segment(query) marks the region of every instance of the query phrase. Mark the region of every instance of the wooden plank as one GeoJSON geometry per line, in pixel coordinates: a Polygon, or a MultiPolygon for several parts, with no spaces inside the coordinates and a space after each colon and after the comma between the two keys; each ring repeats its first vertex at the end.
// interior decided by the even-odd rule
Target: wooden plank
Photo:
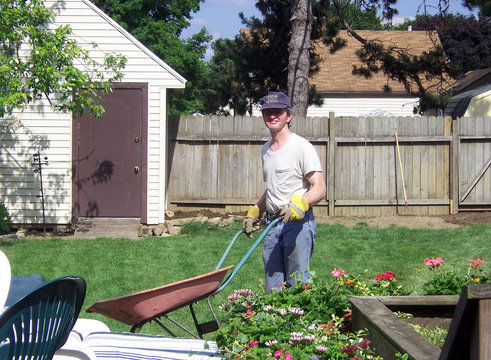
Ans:
{"type": "MultiPolygon", "coordinates": [[[[393,135],[391,136],[363,136],[359,137],[351,136],[340,136],[336,138],[336,141],[340,143],[371,143],[369,142],[378,143],[393,143],[394,139],[393,135]]],[[[399,143],[443,143],[450,142],[453,138],[450,136],[399,136],[399,143]]],[[[472,138],[475,139],[475,137],[472,138]]]]}
{"type": "Polygon", "coordinates": [[[335,163],[337,148],[335,139],[336,133],[337,124],[338,122],[335,117],[333,111],[329,115],[329,150],[328,173],[327,193],[328,205],[328,212],[329,216],[334,216],[335,212],[335,201],[336,197],[335,190],[335,163]]]}
{"type": "Polygon", "coordinates": [[[476,185],[481,179],[485,173],[491,165],[491,157],[488,161],[477,175],[473,181],[472,181],[470,186],[466,190],[463,195],[461,201],[462,202],[466,199],[469,194],[474,188],[476,185]]]}
{"type": "Polygon", "coordinates": [[[408,324],[401,320],[380,301],[376,299],[352,297],[350,301],[352,305],[353,317],[353,325],[356,330],[363,329],[368,329],[370,337],[376,346],[377,353],[387,359],[393,359],[396,352],[407,353],[411,359],[418,360],[435,360],[439,357],[440,350],[428,340],[411,328],[408,324]]]}
{"type": "MultiPolygon", "coordinates": [[[[377,205],[380,206],[395,205],[404,206],[405,202],[403,197],[397,200],[389,199],[347,199],[337,200],[336,203],[337,206],[373,206],[377,205]]],[[[408,205],[415,206],[425,206],[446,205],[450,205],[450,199],[408,199],[408,205]]]]}
{"type": "MultiPolygon", "coordinates": [[[[440,355],[439,360],[460,360],[473,359],[485,360],[490,359],[480,356],[484,353],[489,353],[489,348],[482,352],[481,349],[479,335],[479,321],[481,315],[485,317],[486,313],[478,314],[481,310],[479,304],[481,300],[487,300],[491,299],[491,283],[476,285],[466,285],[462,290],[446,339],[440,355]]],[[[488,339],[483,345],[487,346],[491,345],[488,339]]],[[[484,304],[484,312],[489,304],[484,304]]],[[[485,328],[489,324],[484,324],[485,328]]]]}
{"type": "MultiPolygon", "coordinates": [[[[479,359],[491,359],[491,336],[490,338],[491,330],[491,299],[484,299],[479,301],[478,316],[478,333],[476,337],[478,339],[479,359]]],[[[470,348],[478,348],[475,345],[470,348]]]]}
{"type": "Polygon", "coordinates": [[[459,120],[455,119],[452,126],[453,130],[452,139],[450,150],[450,164],[449,168],[450,174],[450,198],[451,200],[450,213],[455,215],[458,211],[459,199],[459,174],[460,170],[459,161],[460,157],[459,150],[460,146],[459,133],[459,120]]]}

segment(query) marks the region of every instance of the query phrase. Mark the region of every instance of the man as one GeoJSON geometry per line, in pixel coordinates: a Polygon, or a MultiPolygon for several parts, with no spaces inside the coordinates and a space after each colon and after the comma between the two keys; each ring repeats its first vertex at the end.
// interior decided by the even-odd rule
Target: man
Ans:
{"type": "Polygon", "coordinates": [[[306,282],[311,278],[309,273],[310,261],[314,248],[314,240],[316,233],[316,225],[311,207],[318,203],[326,195],[326,187],[319,158],[313,146],[305,139],[293,133],[289,128],[293,116],[290,99],[283,92],[271,92],[262,99],[262,113],[264,122],[272,137],[262,148],[263,177],[266,183],[266,191],[254,206],[250,206],[243,224],[244,232],[248,235],[259,229],[260,216],[266,211],[266,222],[283,215],[283,220],[270,230],[264,240],[263,255],[266,291],[280,289],[282,285],[289,287],[295,286],[297,278],[306,282]]]}

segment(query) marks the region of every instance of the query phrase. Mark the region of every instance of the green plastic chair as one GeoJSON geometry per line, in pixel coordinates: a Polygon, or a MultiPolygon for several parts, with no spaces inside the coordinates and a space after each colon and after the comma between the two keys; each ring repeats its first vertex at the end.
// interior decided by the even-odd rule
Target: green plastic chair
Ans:
{"type": "Polygon", "coordinates": [[[38,360],[51,360],[56,350],[63,346],[67,339],[80,312],[86,294],[86,284],[84,279],[74,276],[66,276],[46,283],[25,296],[5,311],[0,317],[0,359],[5,360],[21,359],[38,360]]]}

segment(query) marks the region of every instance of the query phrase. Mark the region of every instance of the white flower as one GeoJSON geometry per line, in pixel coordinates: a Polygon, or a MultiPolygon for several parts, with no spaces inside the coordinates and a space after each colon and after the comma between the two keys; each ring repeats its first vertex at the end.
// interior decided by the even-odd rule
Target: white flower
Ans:
{"type": "Polygon", "coordinates": [[[230,306],[230,304],[229,303],[225,303],[221,305],[220,304],[219,308],[224,311],[228,309],[230,306]]]}
{"type": "Polygon", "coordinates": [[[253,306],[254,304],[255,306],[255,302],[253,301],[249,303],[250,302],[244,301],[242,304],[243,307],[248,308],[253,306]]]}
{"type": "Polygon", "coordinates": [[[276,310],[279,314],[284,316],[285,315],[287,314],[287,310],[285,309],[276,309],[276,310]]]}
{"type": "Polygon", "coordinates": [[[304,313],[305,312],[301,309],[293,307],[290,307],[289,310],[291,314],[296,315],[303,315],[304,313]]]}
{"type": "Polygon", "coordinates": [[[273,340],[271,341],[266,341],[265,344],[267,347],[271,347],[277,345],[278,343],[278,341],[277,340],[273,340]]]}
{"type": "Polygon", "coordinates": [[[238,293],[236,294],[240,295],[248,297],[246,296],[252,296],[253,294],[252,290],[248,289],[238,289],[240,290],[236,290],[235,293],[238,293]]]}

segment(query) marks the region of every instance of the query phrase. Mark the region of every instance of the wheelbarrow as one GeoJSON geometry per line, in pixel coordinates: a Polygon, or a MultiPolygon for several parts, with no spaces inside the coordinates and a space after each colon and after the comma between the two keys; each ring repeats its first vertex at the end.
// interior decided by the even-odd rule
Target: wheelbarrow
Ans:
{"type": "Polygon", "coordinates": [[[164,318],[195,338],[202,338],[202,335],[218,330],[220,325],[210,302],[210,298],[223,290],[234,277],[269,231],[280,219],[276,219],[267,225],[260,235],[235,267],[233,265],[222,267],[224,262],[236,241],[243,231],[238,231],[232,239],[214,270],[208,273],[158,287],[106,300],[97,301],[85,310],[89,313],[97,313],[131,326],[130,332],[138,333],[145,324],[153,321],[173,337],[177,336],[160,320],[164,318]],[[189,307],[198,336],[172,318],[168,314],[185,306],[189,307]],[[202,323],[199,323],[192,305],[206,298],[213,320],[202,323]],[[229,275],[225,276],[233,268],[229,275]]]}

